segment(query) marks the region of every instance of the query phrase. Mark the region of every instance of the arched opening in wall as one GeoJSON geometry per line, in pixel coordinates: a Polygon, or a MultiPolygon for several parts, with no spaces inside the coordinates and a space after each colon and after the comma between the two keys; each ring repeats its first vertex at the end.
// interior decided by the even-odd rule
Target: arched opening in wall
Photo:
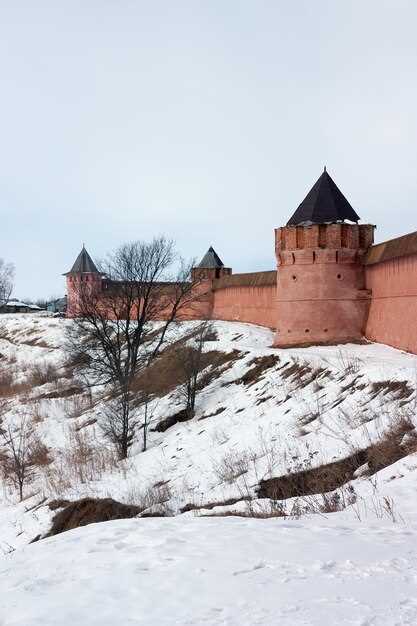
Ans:
{"type": "Polygon", "coordinates": [[[327,333],[328,331],[328,330],[326,327],[324,330],[324,333],[327,333]]]}
{"type": "Polygon", "coordinates": [[[297,276],[296,275],[292,275],[292,280],[295,281],[297,280],[297,276]]]}
{"type": "Polygon", "coordinates": [[[215,277],[216,279],[220,278],[220,268],[216,268],[215,271],[215,277]]]}
{"type": "Polygon", "coordinates": [[[305,329],[305,333],[309,333],[311,331],[309,329],[305,329]]]}
{"type": "Polygon", "coordinates": [[[342,277],[343,276],[339,273],[338,275],[337,273],[337,279],[341,279],[342,277]]]}

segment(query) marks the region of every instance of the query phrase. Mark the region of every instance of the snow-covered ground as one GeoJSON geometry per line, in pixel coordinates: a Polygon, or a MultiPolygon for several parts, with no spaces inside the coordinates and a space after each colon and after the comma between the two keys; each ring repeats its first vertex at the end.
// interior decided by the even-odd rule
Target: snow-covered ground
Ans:
{"type": "MultiPolygon", "coordinates": [[[[403,418],[416,425],[417,357],[382,345],[372,344],[280,350],[271,348],[273,334],[267,329],[240,323],[214,322],[217,338],[206,349],[234,355],[198,395],[195,418],[161,432],[150,431],[148,451],[142,453],[140,439],[132,448],[128,461],[116,462],[100,428],[106,402],[102,389],[95,392],[91,405],[65,373],[64,330],[72,321],[37,315],[7,315],[0,318],[0,372],[12,371],[17,392],[1,400],[3,419],[13,422],[23,414],[34,420],[39,437],[48,446],[51,463],[39,469],[32,482],[25,487],[25,500],[18,504],[16,490],[4,481],[0,493],[0,626],[127,624],[201,624],[324,625],[349,624],[357,626],[417,624],[417,568],[415,547],[417,528],[417,455],[414,451],[368,478],[365,465],[340,492],[341,510],[331,513],[320,511],[320,498],[290,498],[281,503],[287,517],[278,519],[203,518],[201,516],[271,512],[270,500],[257,498],[259,485],[264,479],[315,468],[346,457],[378,441],[403,418]],[[75,500],[85,496],[108,497],[133,505],[155,500],[173,517],[109,522],[83,528],[28,546],[29,541],[49,528],[53,514],[47,503],[56,498],[75,500]],[[70,469],[67,460],[79,436],[101,461],[70,469]],[[59,380],[27,389],[25,382],[33,366],[56,367],[59,380]],[[259,375],[246,378],[263,357],[275,357],[259,375]],[[319,514],[301,515],[313,507],[319,514]]],[[[175,389],[151,403],[152,426],[183,408],[182,398],[175,389]]],[[[176,336],[184,336],[195,326],[191,321],[176,328],[176,336]]]]}
{"type": "Polygon", "coordinates": [[[316,516],[297,521],[224,518],[208,519],[135,519],[94,524],[24,548],[0,562],[0,625],[5,626],[109,626],[122,625],[171,626],[210,625],[247,626],[415,626],[417,619],[417,525],[390,525],[379,523],[342,523],[334,517],[323,519],[316,516]]]}

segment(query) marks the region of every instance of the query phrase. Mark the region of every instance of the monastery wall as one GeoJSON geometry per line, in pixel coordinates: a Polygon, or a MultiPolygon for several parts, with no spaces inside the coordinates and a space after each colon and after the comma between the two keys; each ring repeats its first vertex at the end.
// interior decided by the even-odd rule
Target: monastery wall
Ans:
{"type": "MultiPolygon", "coordinates": [[[[230,268],[212,269],[197,268],[195,277],[201,279],[195,286],[193,296],[178,313],[178,319],[209,319],[246,322],[274,329],[277,333],[275,346],[301,345],[308,339],[308,343],[334,343],[365,338],[417,354],[417,232],[368,247],[372,239],[372,225],[331,225],[286,227],[275,230],[278,270],[232,275],[230,268]]],[[[107,298],[108,293],[117,286],[102,278],[89,257],[83,260],[87,253],[83,248],[81,259],[84,264],[67,273],[68,317],[77,316],[80,289],[96,295],[101,306],[113,317],[107,298]]],[[[165,296],[170,300],[170,293],[175,286],[167,284],[165,296]]],[[[164,318],[164,307],[160,306],[159,315],[164,318]]]]}
{"type": "Polygon", "coordinates": [[[366,287],[372,291],[371,303],[365,331],[366,337],[373,341],[384,343],[394,347],[417,353],[417,232],[373,246],[370,250],[365,260],[365,267],[366,287]]]}
{"type": "Polygon", "coordinates": [[[212,318],[220,320],[246,322],[275,329],[276,321],[276,271],[267,271],[227,276],[213,281],[213,303],[212,318]]]}

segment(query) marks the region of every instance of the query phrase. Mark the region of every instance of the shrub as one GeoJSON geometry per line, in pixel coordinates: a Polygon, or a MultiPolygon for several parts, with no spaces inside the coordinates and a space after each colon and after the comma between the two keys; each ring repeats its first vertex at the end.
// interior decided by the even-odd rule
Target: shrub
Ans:
{"type": "Polygon", "coordinates": [[[34,387],[43,385],[49,383],[55,382],[58,378],[58,371],[56,366],[50,363],[44,362],[42,363],[36,363],[32,365],[28,371],[28,376],[27,381],[30,385],[34,387]]]}
{"type": "Polygon", "coordinates": [[[11,368],[7,369],[0,369],[0,397],[7,397],[13,395],[15,387],[13,383],[14,378],[11,368]]]}
{"type": "Polygon", "coordinates": [[[214,473],[221,482],[225,482],[232,483],[240,476],[248,472],[250,464],[251,456],[247,451],[228,451],[220,461],[213,464],[214,473]]]}
{"type": "Polygon", "coordinates": [[[104,472],[117,468],[117,459],[112,451],[103,446],[94,445],[93,440],[86,431],[71,428],[67,433],[65,447],[53,463],[45,468],[44,475],[47,490],[52,497],[59,498],[70,488],[100,479],[104,472]]]}
{"type": "Polygon", "coordinates": [[[133,502],[142,511],[154,507],[162,505],[166,505],[173,495],[167,481],[160,481],[143,491],[131,490],[131,491],[128,497],[129,501],[133,502]]]}

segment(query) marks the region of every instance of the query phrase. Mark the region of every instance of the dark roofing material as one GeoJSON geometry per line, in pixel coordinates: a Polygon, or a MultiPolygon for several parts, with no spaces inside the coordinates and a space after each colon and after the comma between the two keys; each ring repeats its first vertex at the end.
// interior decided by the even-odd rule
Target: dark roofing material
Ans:
{"type": "Polygon", "coordinates": [[[396,258],[407,256],[413,254],[417,254],[417,231],[405,235],[373,246],[372,246],[367,253],[364,260],[365,265],[371,265],[396,258]]]}
{"type": "Polygon", "coordinates": [[[331,223],[347,220],[354,222],[359,221],[359,217],[345,197],[339,189],[325,169],[324,171],[290,219],[286,225],[314,224],[331,223]]]}
{"type": "Polygon", "coordinates": [[[210,247],[197,267],[207,269],[224,267],[223,263],[211,245],[210,247]]]}
{"type": "Polygon", "coordinates": [[[218,289],[234,287],[253,287],[276,286],[277,274],[276,269],[271,271],[267,271],[247,273],[241,273],[223,277],[214,281],[213,289],[218,289]]]}
{"type": "Polygon", "coordinates": [[[84,246],[83,247],[72,267],[68,274],[79,273],[99,273],[97,268],[84,246]]]}

